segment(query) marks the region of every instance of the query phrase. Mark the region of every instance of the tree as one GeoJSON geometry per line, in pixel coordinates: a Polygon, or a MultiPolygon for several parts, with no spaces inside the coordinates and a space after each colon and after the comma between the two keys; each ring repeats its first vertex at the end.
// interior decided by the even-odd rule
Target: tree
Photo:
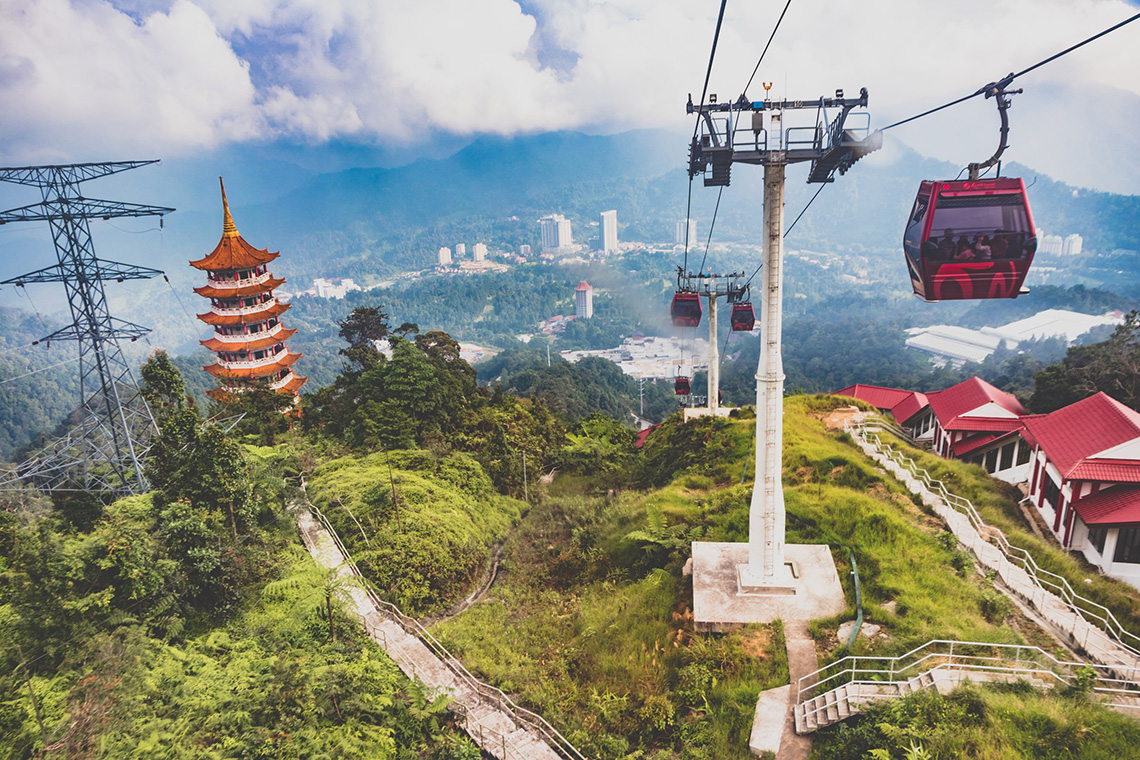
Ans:
{"type": "MultiPolygon", "coordinates": [[[[348,348],[341,349],[339,353],[347,358],[353,365],[365,371],[374,367],[383,361],[383,355],[377,347],[375,343],[389,336],[388,315],[379,306],[361,306],[354,309],[346,319],[336,321],[340,329],[338,335],[349,344],[348,348]]],[[[399,329],[408,327],[407,323],[399,329]]]]}
{"type": "Polygon", "coordinates": [[[306,552],[294,547],[296,562],[292,572],[284,578],[266,585],[264,593],[267,598],[289,601],[296,622],[303,623],[317,615],[327,618],[330,642],[336,642],[336,630],[334,622],[334,609],[342,603],[351,601],[351,591],[363,588],[363,581],[357,576],[348,572],[341,572],[343,566],[325,567],[314,564],[306,552]]]}
{"type": "Polygon", "coordinates": [[[1047,413],[1068,405],[1101,391],[1130,407],[1137,408],[1140,403],[1140,312],[1132,311],[1126,318],[1123,324],[1119,325],[1108,340],[1100,343],[1070,348],[1060,363],[1049,366],[1034,377],[1034,392],[1029,405],[1034,412],[1047,413]]]}
{"type": "Polygon", "coordinates": [[[181,411],[185,405],[186,386],[180,371],[172,362],[165,350],[154,351],[140,369],[143,382],[141,391],[148,404],[159,419],[172,412],[181,411]]]}

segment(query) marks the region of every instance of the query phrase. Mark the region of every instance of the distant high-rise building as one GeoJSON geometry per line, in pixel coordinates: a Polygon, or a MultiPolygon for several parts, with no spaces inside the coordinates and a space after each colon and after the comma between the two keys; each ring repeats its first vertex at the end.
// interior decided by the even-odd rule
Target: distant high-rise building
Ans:
{"type": "Polygon", "coordinates": [[[696,241],[696,225],[694,220],[690,219],[677,221],[675,232],[675,244],[682,245],[686,244],[686,230],[688,233],[688,243],[690,247],[694,245],[696,241]]]}
{"type": "Polygon", "coordinates": [[[452,264],[452,253],[450,248],[446,247],[440,247],[438,254],[438,266],[448,266],[452,264]]]}
{"type": "Polygon", "coordinates": [[[473,257],[475,262],[481,262],[486,259],[487,251],[487,246],[482,243],[476,243],[473,248],[473,257]]]}
{"type": "Polygon", "coordinates": [[[532,247],[528,244],[521,244],[519,248],[519,255],[524,257],[528,257],[532,255],[532,247]]]}
{"type": "Polygon", "coordinates": [[[1072,234],[1064,238],[1063,245],[1063,254],[1067,256],[1070,255],[1077,255],[1081,253],[1083,244],[1083,238],[1078,234],[1072,234]]]}
{"type": "Polygon", "coordinates": [[[617,219],[616,210],[610,210],[601,212],[600,241],[600,250],[606,253],[616,252],[618,247],[617,228],[617,219]]]}
{"type": "Polygon", "coordinates": [[[539,219],[541,232],[542,248],[544,252],[553,251],[573,245],[570,221],[561,215],[550,215],[539,219]]]}
{"type": "Polygon", "coordinates": [[[456,243],[454,250],[454,257],[457,259],[465,256],[466,252],[466,247],[464,243],[456,243]]]}
{"type": "Polygon", "coordinates": [[[575,316],[578,318],[592,318],[593,314],[593,303],[592,301],[593,289],[586,280],[582,280],[576,288],[575,293],[575,316]]]}
{"type": "Polygon", "coordinates": [[[1045,235],[1038,238],[1038,242],[1037,251],[1042,254],[1060,256],[1063,252],[1064,240],[1058,235],[1045,235]]]}

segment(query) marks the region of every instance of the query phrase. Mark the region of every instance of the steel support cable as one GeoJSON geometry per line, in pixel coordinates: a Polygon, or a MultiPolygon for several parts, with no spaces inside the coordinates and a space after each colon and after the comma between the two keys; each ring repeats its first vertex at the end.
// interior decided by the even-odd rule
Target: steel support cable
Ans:
{"type": "Polygon", "coordinates": [[[788,0],[770,36],[744,89],[742,93],[746,94],[749,86],[757,73],[766,53],[770,46],[791,3],[791,0],[788,0]]]}
{"type": "MultiPolygon", "coordinates": [[[[708,64],[700,101],[700,106],[704,106],[712,70],[726,6],[728,0],[722,0],[720,7],[708,64]]],[[[685,243],[683,268],[687,273],[687,257],[689,249],[689,220],[691,216],[691,204],[693,177],[690,172],[688,186],[688,194],[686,207],[685,228],[685,243]]],[[[693,139],[695,140],[699,129],[700,119],[699,111],[694,123],[693,139]]]]}
{"type": "Polygon", "coordinates": [[[700,266],[697,273],[704,271],[704,266],[711,244],[711,240],[714,230],[724,185],[718,189],[718,194],[713,216],[711,221],[705,249],[700,266]]]}
{"type": "MultiPolygon", "coordinates": [[[[810,207],[819,196],[824,188],[828,186],[826,183],[822,183],[819,188],[785,232],[783,233],[782,238],[786,238],[798,222],[804,215],[810,207]]],[[[752,274],[745,283],[743,287],[747,287],[763,266],[763,260],[752,274]]]]}
{"type": "MultiPolygon", "coordinates": [[[[1140,12],[1088,38],[1011,75],[1003,81],[1010,83],[1015,79],[1082,47],[1120,28],[1140,19],[1140,12]]],[[[987,87],[983,87],[971,94],[967,95],[945,104],[928,110],[914,116],[904,119],[882,128],[880,131],[885,131],[932,114],[984,94],[987,87]]]]}

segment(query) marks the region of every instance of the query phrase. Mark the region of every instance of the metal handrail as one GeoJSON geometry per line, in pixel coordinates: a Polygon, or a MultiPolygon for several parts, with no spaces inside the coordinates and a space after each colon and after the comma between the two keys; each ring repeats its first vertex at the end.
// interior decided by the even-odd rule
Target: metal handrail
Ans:
{"type": "Polygon", "coordinates": [[[1028,551],[1011,544],[1000,529],[986,524],[970,501],[950,492],[942,482],[934,478],[911,458],[897,451],[872,431],[874,427],[889,428],[884,422],[847,422],[845,427],[849,432],[858,430],[863,441],[872,446],[880,453],[908,472],[944,501],[947,505],[966,516],[979,535],[998,549],[1008,561],[1021,567],[1040,590],[1054,589],[1061,601],[1083,620],[1102,630],[1132,655],[1140,659],[1140,637],[1127,630],[1107,607],[1077,594],[1066,578],[1040,567],[1028,551]]]}
{"type": "MultiPolygon", "coordinates": [[[[1028,645],[988,643],[938,639],[930,641],[896,657],[847,656],[798,679],[797,703],[802,704],[847,685],[856,684],[871,686],[911,682],[935,671],[953,669],[1002,673],[1021,676],[1039,676],[1061,685],[1071,685],[1077,672],[1091,667],[1096,674],[1093,683],[1093,692],[1140,697],[1140,687],[1135,680],[1139,668],[1084,663],[1060,660],[1041,648],[1028,645]],[[1120,670],[1131,671],[1131,679],[1117,677],[1120,670]]],[[[834,704],[827,703],[810,710],[805,709],[804,716],[811,715],[834,704]]],[[[889,693],[875,696],[890,697],[889,693]]]]}
{"type": "MultiPolygon", "coordinates": [[[[539,733],[556,752],[570,760],[588,760],[566,738],[537,713],[519,706],[501,690],[477,679],[439,642],[417,621],[403,613],[398,606],[379,597],[359,569],[347,548],[323,512],[309,501],[306,492],[304,500],[328,532],[352,572],[365,584],[363,588],[378,611],[384,611],[409,634],[420,640],[454,675],[482,697],[494,700],[501,710],[505,707],[517,724],[524,724],[539,733]]],[[[301,489],[305,494],[303,482],[301,489]]]]}

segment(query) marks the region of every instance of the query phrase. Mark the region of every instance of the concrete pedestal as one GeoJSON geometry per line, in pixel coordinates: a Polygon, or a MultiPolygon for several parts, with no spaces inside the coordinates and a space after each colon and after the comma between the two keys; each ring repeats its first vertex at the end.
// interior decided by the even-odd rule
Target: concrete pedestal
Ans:
{"type": "Polygon", "coordinates": [[[762,587],[748,583],[748,543],[693,542],[693,569],[694,621],[696,630],[720,632],[752,623],[766,623],[775,620],[809,620],[833,616],[843,611],[847,606],[834,561],[826,545],[786,545],[784,553],[789,574],[775,586],[762,587]]]}

